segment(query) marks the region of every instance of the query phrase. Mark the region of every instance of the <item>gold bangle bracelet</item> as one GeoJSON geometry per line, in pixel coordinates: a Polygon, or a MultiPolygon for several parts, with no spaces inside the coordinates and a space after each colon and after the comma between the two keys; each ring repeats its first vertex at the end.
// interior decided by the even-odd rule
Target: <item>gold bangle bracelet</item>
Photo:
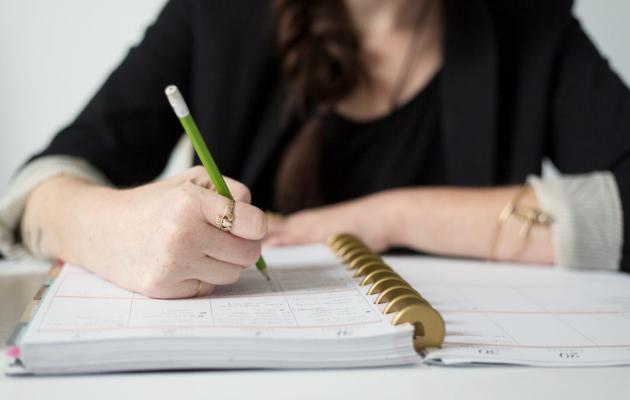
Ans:
{"type": "Polygon", "coordinates": [[[526,192],[529,186],[526,184],[519,190],[513,199],[503,208],[498,217],[494,236],[492,242],[488,259],[491,261],[497,261],[497,251],[500,238],[506,223],[511,216],[518,218],[523,224],[519,230],[519,236],[523,242],[523,246],[514,255],[514,259],[522,251],[526,248],[531,228],[536,225],[543,226],[550,226],[553,222],[553,218],[549,214],[537,209],[530,207],[520,206],[519,203],[526,192]]]}

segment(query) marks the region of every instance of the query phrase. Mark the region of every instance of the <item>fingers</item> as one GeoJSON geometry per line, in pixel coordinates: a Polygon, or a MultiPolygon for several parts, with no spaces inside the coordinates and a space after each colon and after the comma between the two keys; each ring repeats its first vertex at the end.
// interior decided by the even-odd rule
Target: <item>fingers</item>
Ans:
{"type": "MultiPolygon", "coordinates": [[[[249,190],[246,186],[239,182],[229,178],[224,178],[230,190],[235,201],[233,213],[234,217],[230,231],[233,235],[246,239],[253,240],[261,240],[266,234],[267,228],[264,213],[259,209],[250,205],[251,199],[251,194],[249,190]]],[[[211,190],[213,186],[209,178],[207,173],[203,167],[199,166],[192,168],[182,174],[184,180],[193,183],[187,187],[198,194],[202,207],[202,211],[208,223],[215,227],[220,228],[217,218],[223,216],[229,203],[226,198],[211,190]]]]}
{"type": "Polygon", "coordinates": [[[190,264],[187,276],[192,279],[196,279],[214,286],[215,285],[228,285],[237,282],[243,269],[243,267],[239,265],[223,262],[209,257],[204,257],[195,261],[190,264]]]}
{"type": "MultiPolygon", "coordinates": [[[[236,201],[234,204],[233,214],[234,218],[231,225],[230,233],[241,238],[251,240],[260,240],[266,235],[267,229],[265,214],[258,208],[246,203],[236,201]]],[[[229,204],[230,200],[214,192],[198,187],[197,192],[200,198],[201,210],[207,222],[217,228],[220,228],[218,218],[224,215],[229,204]]]]}
{"type": "Polygon", "coordinates": [[[147,297],[162,299],[176,299],[207,296],[212,293],[216,286],[213,284],[196,279],[189,279],[170,286],[166,288],[160,289],[160,291],[144,293],[147,297]]]}
{"type": "Polygon", "coordinates": [[[196,279],[191,279],[180,283],[178,288],[183,294],[180,298],[202,297],[210,295],[214,291],[216,287],[215,285],[196,279]]]}
{"type": "Polygon", "coordinates": [[[348,226],[340,228],[333,222],[334,218],[327,218],[324,211],[315,209],[300,212],[287,216],[279,222],[275,223],[273,228],[264,239],[264,245],[269,246],[276,247],[307,244],[321,242],[325,241],[327,237],[334,233],[347,230],[348,226]]]}
{"type": "MultiPolygon", "coordinates": [[[[197,185],[209,190],[213,190],[214,186],[209,177],[207,172],[203,166],[196,166],[185,172],[185,179],[190,181],[197,185]]],[[[224,179],[235,201],[247,203],[251,203],[251,192],[245,185],[240,182],[224,176],[224,179]]]]}
{"type": "Polygon", "coordinates": [[[224,177],[227,185],[235,201],[250,204],[251,202],[251,193],[248,187],[240,182],[227,177],[224,177]]]}
{"type": "Polygon", "coordinates": [[[241,238],[219,230],[206,224],[198,232],[195,236],[193,245],[197,248],[201,248],[204,254],[220,261],[245,267],[253,265],[257,261],[260,256],[261,250],[261,240],[249,240],[241,238]]]}
{"type": "Polygon", "coordinates": [[[269,236],[280,230],[284,225],[286,221],[287,217],[281,214],[277,213],[270,212],[266,212],[267,226],[267,232],[269,236]]]}
{"type": "Polygon", "coordinates": [[[180,269],[176,275],[167,280],[162,282],[156,281],[139,291],[152,298],[186,298],[200,296],[204,296],[212,293],[217,285],[227,285],[235,283],[239,279],[241,271],[244,269],[242,266],[221,261],[203,255],[202,257],[189,263],[186,268],[180,269]]]}
{"type": "Polygon", "coordinates": [[[203,280],[194,280],[196,284],[196,289],[195,293],[193,293],[191,297],[201,297],[210,295],[215,290],[216,286],[216,285],[202,281],[203,280]]]}
{"type": "Polygon", "coordinates": [[[268,236],[286,235],[294,235],[316,230],[321,222],[317,217],[317,211],[309,210],[305,210],[285,216],[281,218],[274,217],[275,221],[270,222],[271,228],[268,233],[268,236]]]}
{"type": "Polygon", "coordinates": [[[161,279],[149,279],[144,286],[135,290],[149,297],[166,299],[205,296],[213,292],[216,286],[233,284],[239,279],[240,274],[244,267],[234,264],[217,260],[207,256],[202,257],[189,263],[186,267],[179,268],[175,273],[168,276],[162,276],[161,279]]]}
{"type": "Polygon", "coordinates": [[[223,262],[208,257],[204,257],[190,264],[188,278],[180,282],[165,292],[163,298],[180,298],[201,297],[206,296],[212,293],[217,285],[226,285],[235,283],[238,279],[243,268],[240,266],[223,262]]]}
{"type": "Polygon", "coordinates": [[[279,233],[276,233],[265,238],[263,245],[271,247],[280,247],[296,245],[308,244],[318,242],[318,240],[305,236],[301,236],[294,234],[290,232],[283,232],[279,233]]]}

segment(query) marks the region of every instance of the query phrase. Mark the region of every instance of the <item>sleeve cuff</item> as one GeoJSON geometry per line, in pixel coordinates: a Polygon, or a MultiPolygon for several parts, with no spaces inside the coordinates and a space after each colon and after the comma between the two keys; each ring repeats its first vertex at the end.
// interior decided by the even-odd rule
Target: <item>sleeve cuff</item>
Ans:
{"type": "Polygon", "coordinates": [[[534,189],[542,209],[554,217],[554,222],[551,227],[553,246],[556,265],[569,268],[584,269],[618,270],[622,254],[623,234],[623,213],[617,184],[612,172],[595,172],[581,175],[567,175],[556,178],[543,180],[536,177],[529,177],[528,181],[534,189]]]}
{"type": "Polygon", "coordinates": [[[80,158],[67,156],[46,156],[35,160],[27,164],[12,180],[4,194],[0,199],[0,253],[11,259],[22,259],[35,258],[21,243],[17,242],[15,233],[18,228],[24,211],[26,199],[33,189],[47,179],[59,175],[64,175],[78,177],[97,184],[110,185],[104,175],[86,161],[80,158]]]}

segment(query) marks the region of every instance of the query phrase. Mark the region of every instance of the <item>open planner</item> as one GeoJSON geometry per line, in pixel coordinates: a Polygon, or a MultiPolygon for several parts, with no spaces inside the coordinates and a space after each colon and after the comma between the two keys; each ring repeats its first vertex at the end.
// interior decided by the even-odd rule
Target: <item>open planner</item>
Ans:
{"type": "Polygon", "coordinates": [[[7,374],[52,374],[147,370],[253,368],[335,368],[398,365],[424,362],[443,365],[473,365],[479,363],[499,363],[553,366],[630,365],[630,276],[608,272],[574,272],[531,266],[497,265],[481,262],[414,257],[394,257],[386,259],[393,269],[351,235],[337,235],[328,244],[265,251],[272,282],[262,279],[254,268],[245,270],[237,284],[219,288],[210,297],[176,300],[153,300],[121,289],[71,264],[56,268],[48,285],[38,294],[11,337],[6,351],[12,361],[7,374]]]}
{"type": "Polygon", "coordinates": [[[271,281],[264,280],[254,268],[243,272],[238,283],[220,288],[209,297],[177,300],[152,299],[118,288],[86,271],[71,265],[64,265],[42,298],[30,307],[8,344],[8,356],[15,360],[10,372],[26,371],[37,374],[79,373],[142,370],[221,368],[309,368],[379,366],[414,363],[419,359],[415,349],[441,345],[444,335],[444,323],[439,314],[377,256],[351,235],[340,235],[330,240],[330,247],[355,269],[350,274],[332,251],[319,246],[297,248],[266,253],[271,281]]]}

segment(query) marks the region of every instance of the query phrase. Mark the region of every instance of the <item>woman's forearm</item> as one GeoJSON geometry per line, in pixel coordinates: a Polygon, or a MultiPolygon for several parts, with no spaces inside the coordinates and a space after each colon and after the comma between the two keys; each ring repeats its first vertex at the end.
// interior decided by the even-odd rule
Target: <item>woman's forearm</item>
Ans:
{"type": "MultiPolygon", "coordinates": [[[[430,253],[456,256],[542,263],[553,263],[554,259],[549,226],[533,225],[526,239],[518,235],[525,222],[514,216],[507,219],[498,233],[498,218],[502,210],[511,203],[523,188],[515,187],[484,189],[443,188],[413,188],[389,190],[345,202],[303,211],[284,217],[272,219],[266,244],[273,246],[297,245],[324,241],[332,235],[342,232],[357,234],[374,251],[382,251],[388,248],[402,246],[430,253]],[[496,251],[492,250],[497,236],[496,251]]],[[[525,209],[538,209],[539,205],[533,190],[528,186],[518,200],[519,212],[525,209]]]]}
{"type": "Polygon", "coordinates": [[[59,176],[48,179],[32,191],[25,204],[25,210],[21,224],[21,233],[23,242],[32,253],[49,258],[60,258],[77,263],[85,261],[85,241],[91,234],[83,228],[85,224],[92,224],[85,219],[98,214],[88,212],[88,208],[97,207],[96,199],[106,200],[105,195],[112,190],[105,187],[97,186],[78,178],[66,176],[59,176]],[[92,206],[86,206],[91,202],[92,206]]]}
{"type": "MultiPolygon", "coordinates": [[[[388,205],[389,227],[392,245],[406,246],[431,253],[481,258],[542,263],[553,263],[554,259],[550,230],[548,226],[533,225],[527,239],[518,235],[524,223],[516,218],[509,218],[500,231],[494,255],[492,250],[498,227],[498,216],[508,203],[513,200],[522,187],[513,187],[482,189],[440,188],[394,190],[380,194],[388,205]]],[[[521,206],[539,208],[538,201],[532,188],[528,187],[519,202],[521,206]]]]}

